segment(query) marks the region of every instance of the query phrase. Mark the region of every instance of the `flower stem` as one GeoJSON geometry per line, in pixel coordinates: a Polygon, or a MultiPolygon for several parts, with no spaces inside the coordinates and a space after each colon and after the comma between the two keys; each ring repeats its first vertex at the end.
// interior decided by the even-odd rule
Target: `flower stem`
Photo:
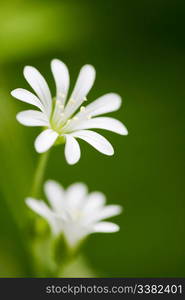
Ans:
{"type": "Polygon", "coordinates": [[[43,183],[44,175],[44,174],[46,167],[49,155],[49,151],[46,152],[40,155],[38,162],[38,163],[34,177],[31,193],[31,196],[34,197],[38,197],[40,195],[42,183],[43,183]]]}

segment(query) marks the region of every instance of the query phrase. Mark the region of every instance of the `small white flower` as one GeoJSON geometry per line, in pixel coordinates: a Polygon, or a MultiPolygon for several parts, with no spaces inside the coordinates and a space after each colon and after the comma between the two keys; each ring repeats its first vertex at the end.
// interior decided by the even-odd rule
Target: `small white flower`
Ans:
{"type": "Polygon", "coordinates": [[[30,66],[24,67],[24,77],[35,92],[36,95],[24,89],[19,88],[12,91],[11,95],[22,101],[36,106],[41,111],[33,110],[27,110],[17,114],[17,120],[22,124],[26,126],[41,126],[45,128],[35,140],[35,150],[40,153],[47,151],[56,142],[65,142],[65,155],[66,159],[69,164],[75,164],[80,158],[80,148],[76,138],[82,139],[104,154],[109,155],[113,155],[114,151],[112,145],[101,135],[88,129],[96,128],[109,130],[122,135],[128,135],[126,127],[119,121],[113,118],[105,117],[95,117],[97,116],[117,110],[121,104],[121,99],[119,95],[112,93],[104,95],[86,106],[81,105],[87,101],[86,97],[94,82],[95,78],[95,70],[93,66],[89,65],[82,66],[76,84],[67,102],[67,97],[69,86],[69,74],[67,66],[57,58],[51,61],[51,69],[55,80],[56,88],[56,97],[52,99],[49,88],[45,80],[38,70],[30,66]]]}
{"type": "Polygon", "coordinates": [[[112,217],[121,213],[121,206],[117,205],[109,205],[105,206],[105,202],[106,200],[104,194],[97,192],[88,193],[86,185],[82,183],[77,183],[73,184],[65,191],[59,183],[50,180],[45,183],[44,190],[49,202],[50,208],[44,201],[31,198],[27,198],[26,203],[31,209],[41,216],[46,219],[49,224],[54,235],[63,234],[70,248],[76,247],[80,241],[90,234],[96,232],[115,232],[119,230],[119,226],[113,223],[102,221],[104,219],[112,217]]]}

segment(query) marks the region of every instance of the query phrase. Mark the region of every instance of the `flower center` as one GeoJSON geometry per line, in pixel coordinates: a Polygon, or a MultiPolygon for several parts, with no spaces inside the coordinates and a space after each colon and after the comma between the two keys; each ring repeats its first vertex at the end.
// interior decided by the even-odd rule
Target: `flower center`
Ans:
{"type": "Polygon", "coordinates": [[[79,221],[83,216],[82,212],[80,211],[82,210],[80,210],[76,208],[77,209],[73,209],[72,213],[71,216],[72,214],[72,219],[75,221],[79,221]]]}
{"type": "Polygon", "coordinates": [[[64,113],[64,105],[60,102],[62,101],[53,99],[54,103],[54,107],[51,117],[51,121],[50,119],[52,129],[59,133],[60,135],[62,132],[62,127],[66,124],[62,124],[64,123],[62,122],[64,118],[65,114],[64,113]]]}
{"type": "MultiPolygon", "coordinates": [[[[70,127],[80,120],[82,121],[86,119],[90,119],[91,117],[91,116],[86,114],[86,110],[84,106],[81,106],[80,109],[80,115],[79,117],[74,115],[71,119],[71,116],[67,117],[65,112],[65,108],[61,101],[53,99],[54,103],[54,108],[51,117],[50,121],[52,129],[54,130],[61,135],[67,131],[70,131],[70,127]]],[[[76,102],[72,99],[70,99],[69,102],[70,105],[74,105],[75,103],[76,102]]]]}

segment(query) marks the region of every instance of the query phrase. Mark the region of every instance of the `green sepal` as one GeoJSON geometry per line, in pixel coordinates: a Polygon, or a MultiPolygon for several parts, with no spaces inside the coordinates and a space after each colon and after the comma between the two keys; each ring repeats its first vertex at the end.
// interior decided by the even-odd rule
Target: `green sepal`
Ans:
{"type": "Polygon", "coordinates": [[[57,146],[58,145],[65,144],[66,139],[65,136],[61,135],[63,136],[60,135],[55,142],[55,144],[53,145],[57,146]]]}
{"type": "Polygon", "coordinates": [[[66,264],[72,258],[72,254],[69,247],[68,247],[67,243],[63,234],[62,234],[58,236],[53,240],[53,258],[55,262],[57,265],[66,264]]]}
{"type": "Polygon", "coordinates": [[[77,257],[83,245],[84,241],[84,239],[80,241],[76,247],[70,247],[67,242],[64,235],[62,234],[60,235],[54,239],[53,248],[53,256],[54,260],[57,265],[64,265],[73,260],[77,257]]]}

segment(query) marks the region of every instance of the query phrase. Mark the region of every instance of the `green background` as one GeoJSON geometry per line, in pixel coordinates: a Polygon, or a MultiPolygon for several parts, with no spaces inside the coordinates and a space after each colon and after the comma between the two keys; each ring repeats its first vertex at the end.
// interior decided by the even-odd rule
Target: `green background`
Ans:
{"type": "Polygon", "coordinates": [[[185,276],[184,209],[184,181],[185,177],[184,166],[184,134],[185,124],[184,120],[185,98],[184,78],[185,68],[185,41],[184,37],[185,21],[185,1],[155,0],[103,0],[33,1],[1,1],[0,18],[0,273],[0,277],[35,276],[27,247],[29,238],[26,233],[28,210],[24,203],[24,198],[29,191],[38,157],[33,147],[33,142],[40,129],[24,127],[16,122],[15,116],[18,111],[29,109],[29,105],[17,101],[10,96],[10,91],[18,87],[29,88],[23,77],[22,70],[25,65],[32,65],[38,68],[47,80],[54,95],[54,84],[49,65],[52,58],[58,58],[64,61],[69,67],[71,79],[73,85],[81,66],[88,62],[95,66],[97,73],[95,84],[88,97],[90,101],[107,92],[117,92],[123,97],[123,104],[120,110],[109,115],[121,120],[128,127],[129,135],[124,137],[108,132],[102,132],[114,146],[116,154],[112,157],[104,156],[85,143],[81,141],[82,155],[80,162],[74,166],[68,166],[64,159],[63,145],[52,150],[45,178],[57,179],[66,187],[73,182],[82,181],[86,183],[91,191],[99,190],[105,193],[109,204],[114,203],[123,205],[125,213],[112,219],[121,226],[121,231],[114,234],[94,234],[88,240],[83,251],[88,265],[96,276],[105,277],[175,277],[185,276]]]}

